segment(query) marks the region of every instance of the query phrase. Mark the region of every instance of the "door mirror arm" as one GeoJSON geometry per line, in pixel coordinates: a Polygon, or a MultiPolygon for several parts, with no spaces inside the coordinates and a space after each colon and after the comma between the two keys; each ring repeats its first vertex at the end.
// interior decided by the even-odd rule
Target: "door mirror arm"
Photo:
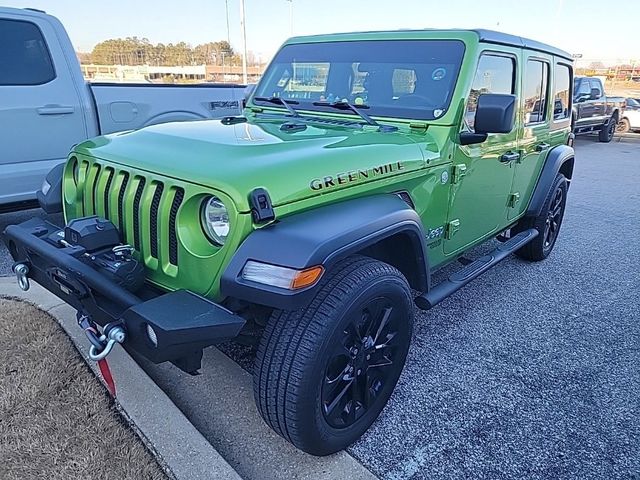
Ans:
{"type": "Polygon", "coordinates": [[[460,132],[460,145],[469,145],[482,143],[487,140],[488,135],[486,133],[464,132],[460,132]]]}

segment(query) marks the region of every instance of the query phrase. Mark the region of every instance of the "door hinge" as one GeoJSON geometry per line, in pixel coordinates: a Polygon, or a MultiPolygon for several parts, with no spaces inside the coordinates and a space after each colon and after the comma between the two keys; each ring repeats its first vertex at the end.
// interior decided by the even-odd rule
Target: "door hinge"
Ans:
{"type": "Polygon", "coordinates": [[[456,184],[460,182],[461,178],[465,176],[466,175],[467,167],[465,164],[457,164],[453,166],[452,171],[452,178],[451,182],[452,184],[456,184]]]}
{"type": "Polygon", "coordinates": [[[460,227],[460,221],[459,219],[455,219],[447,223],[445,234],[445,239],[451,239],[458,231],[460,227]]]}
{"type": "Polygon", "coordinates": [[[508,207],[510,208],[514,208],[519,203],[520,199],[520,194],[517,192],[513,193],[510,193],[508,199],[508,207]]]}

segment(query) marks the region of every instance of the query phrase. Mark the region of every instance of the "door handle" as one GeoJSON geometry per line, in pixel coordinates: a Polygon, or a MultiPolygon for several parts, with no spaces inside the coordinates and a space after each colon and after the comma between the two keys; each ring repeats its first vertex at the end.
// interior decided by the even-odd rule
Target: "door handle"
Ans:
{"type": "Polygon", "coordinates": [[[36,109],[39,115],[54,115],[73,114],[75,110],[73,106],[53,105],[45,105],[36,109]]]}
{"type": "Polygon", "coordinates": [[[542,142],[544,143],[537,144],[535,147],[535,151],[538,152],[542,152],[548,149],[549,149],[550,145],[546,143],[542,142]]]}
{"type": "Polygon", "coordinates": [[[509,163],[513,161],[517,161],[520,157],[520,154],[516,152],[507,152],[500,156],[500,162],[503,163],[509,163]]]}

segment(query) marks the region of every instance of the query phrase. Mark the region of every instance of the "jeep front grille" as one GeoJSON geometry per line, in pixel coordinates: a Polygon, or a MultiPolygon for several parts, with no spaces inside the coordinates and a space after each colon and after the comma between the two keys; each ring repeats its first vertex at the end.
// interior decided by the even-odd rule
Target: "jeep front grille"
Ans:
{"type": "Polygon", "coordinates": [[[168,265],[176,274],[179,261],[179,246],[176,223],[179,210],[184,200],[185,192],[183,188],[174,184],[167,187],[163,181],[149,179],[142,175],[111,166],[105,166],[94,162],[86,165],[83,188],[82,203],[84,215],[96,215],[106,218],[119,227],[123,242],[130,244],[137,250],[150,268],[167,270],[163,265],[168,265]],[[162,249],[160,245],[168,245],[168,252],[162,249]]]}

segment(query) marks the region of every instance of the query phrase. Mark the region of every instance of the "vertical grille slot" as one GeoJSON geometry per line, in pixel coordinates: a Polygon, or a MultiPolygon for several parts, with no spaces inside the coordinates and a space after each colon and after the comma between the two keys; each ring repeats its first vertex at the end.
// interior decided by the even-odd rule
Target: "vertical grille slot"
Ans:
{"type": "Polygon", "coordinates": [[[118,197],[118,219],[119,229],[124,241],[125,231],[125,225],[123,216],[124,208],[124,199],[125,193],[129,178],[129,173],[124,171],[123,178],[118,197]]]}
{"type": "MultiPolygon", "coordinates": [[[[104,193],[103,201],[104,213],[104,217],[109,220],[109,200],[111,184],[113,179],[114,173],[113,169],[109,169],[108,177],[104,193]]],[[[94,211],[98,212],[97,211],[94,205],[94,211]]]]}
{"type": "Polygon", "coordinates": [[[176,219],[179,208],[184,198],[184,190],[181,188],[176,188],[170,211],[169,224],[169,259],[170,263],[177,266],[178,264],[178,247],[176,227],[176,219]]]}
{"type": "Polygon", "coordinates": [[[158,214],[159,206],[164,187],[164,183],[158,183],[155,190],[150,209],[150,244],[151,256],[157,259],[158,257],[158,214]]]}
{"type": "Polygon", "coordinates": [[[140,228],[140,203],[146,182],[144,177],[141,177],[135,195],[133,205],[133,220],[134,242],[134,248],[139,251],[141,251],[140,228]]]}
{"type": "Polygon", "coordinates": [[[92,195],[92,213],[95,213],[96,209],[96,203],[97,199],[96,194],[97,190],[98,180],[100,176],[101,170],[101,165],[97,164],[95,165],[96,169],[96,173],[92,181],[93,182],[91,187],[92,195]]]}

